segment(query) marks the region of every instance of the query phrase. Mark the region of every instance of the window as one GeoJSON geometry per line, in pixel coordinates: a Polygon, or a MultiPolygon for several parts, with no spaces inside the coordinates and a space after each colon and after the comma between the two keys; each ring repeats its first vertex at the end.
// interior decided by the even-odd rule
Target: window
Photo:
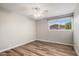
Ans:
{"type": "Polygon", "coordinates": [[[48,20],[48,29],[51,30],[70,30],[72,26],[72,22],[70,21],[72,21],[72,17],[66,17],[64,18],[54,19],[48,20]]]}

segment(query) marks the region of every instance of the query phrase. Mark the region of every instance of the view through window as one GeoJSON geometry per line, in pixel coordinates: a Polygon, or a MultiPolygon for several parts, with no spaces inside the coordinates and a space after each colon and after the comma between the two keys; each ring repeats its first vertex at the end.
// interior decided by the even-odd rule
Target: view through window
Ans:
{"type": "Polygon", "coordinates": [[[70,30],[72,26],[72,22],[70,21],[72,21],[72,17],[66,17],[64,18],[54,19],[48,20],[48,29],[51,30],[70,30]]]}

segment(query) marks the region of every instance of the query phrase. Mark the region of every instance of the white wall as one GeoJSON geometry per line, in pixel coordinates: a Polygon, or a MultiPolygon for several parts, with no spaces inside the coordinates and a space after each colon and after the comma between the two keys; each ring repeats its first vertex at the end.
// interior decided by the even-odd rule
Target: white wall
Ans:
{"type": "Polygon", "coordinates": [[[79,55],[79,3],[75,11],[74,16],[74,47],[78,55],[79,55]]]}
{"type": "Polygon", "coordinates": [[[11,48],[18,46],[22,44],[30,42],[34,40],[35,38],[36,40],[36,35],[35,37],[36,33],[35,35],[36,31],[35,28],[36,30],[35,25],[35,21],[27,18],[14,13],[9,12],[0,10],[0,51],[1,51],[11,48]]]}
{"type": "Polygon", "coordinates": [[[39,40],[51,42],[64,44],[71,45],[73,44],[72,33],[72,31],[53,31],[49,32],[48,29],[48,21],[46,20],[38,20],[36,23],[37,27],[36,25],[37,29],[37,39],[39,40]]]}

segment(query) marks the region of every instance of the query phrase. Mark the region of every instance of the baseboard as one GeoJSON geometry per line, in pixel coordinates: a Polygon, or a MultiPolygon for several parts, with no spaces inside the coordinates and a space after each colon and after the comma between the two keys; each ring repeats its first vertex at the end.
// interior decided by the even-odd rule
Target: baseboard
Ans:
{"type": "MultiPolygon", "coordinates": [[[[21,46],[25,44],[27,44],[36,40],[35,38],[34,40],[30,40],[26,42],[24,42],[15,46],[11,47],[1,50],[0,51],[1,52],[2,52],[15,48],[21,46]]],[[[37,40],[42,41],[54,43],[66,45],[73,46],[72,44],[63,43],[51,41],[43,40],[39,40],[39,39],[37,40]]]]}
{"type": "Polygon", "coordinates": [[[36,40],[29,40],[29,41],[21,43],[15,46],[11,47],[1,50],[0,51],[1,52],[2,52],[15,48],[21,46],[25,44],[27,44],[36,40]]]}
{"type": "Polygon", "coordinates": [[[71,46],[73,46],[73,44],[64,43],[52,41],[44,40],[37,39],[40,41],[43,41],[48,42],[60,44],[71,46]]]}
{"type": "Polygon", "coordinates": [[[74,49],[77,55],[79,56],[79,54],[75,46],[74,49]]]}

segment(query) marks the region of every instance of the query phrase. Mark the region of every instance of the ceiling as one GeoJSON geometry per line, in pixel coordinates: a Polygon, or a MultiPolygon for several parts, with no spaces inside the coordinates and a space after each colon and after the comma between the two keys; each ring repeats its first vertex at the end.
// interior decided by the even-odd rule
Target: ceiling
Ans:
{"type": "MultiPolygon", "coordinates": [[[[0,8],[4,9],[8,11],[17,13],[25,16],[31,18],[35,19],[33,15],[34,15],[34,8],[40,8],[42,10],[47,10],[47,11],[44,16],[45,17],[52,17],[66,14],[73,13],[75,9],[77,4],[75,3],[1,3],[0,6],[0,8]]],[[[42,18],[41,16],[40,18],[42,18]]],[[[37,19],[38,19],[38,18],[37,17],[37,19]]]]}

